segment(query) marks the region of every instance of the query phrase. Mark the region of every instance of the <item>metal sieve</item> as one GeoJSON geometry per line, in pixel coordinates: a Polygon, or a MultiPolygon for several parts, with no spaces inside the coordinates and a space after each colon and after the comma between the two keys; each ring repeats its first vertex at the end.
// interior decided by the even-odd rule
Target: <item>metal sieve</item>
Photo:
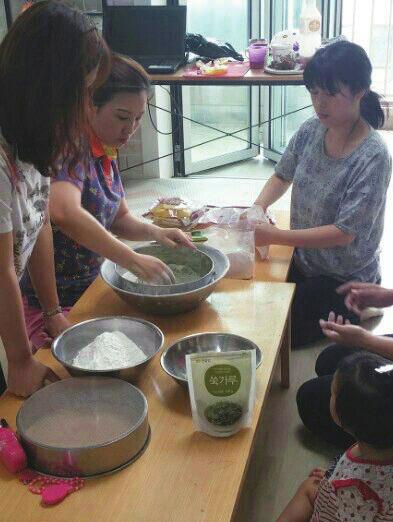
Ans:
{"type": "Polygon", "coordinates": [[[115,264],[109,260],[105,260],[100,269],[101,276],[106,283],[125,301],[136,306],[145,312],[161,315],[167,315],[185,312],[193,309],[208,297],[213,291],[218,283],[227,274],[229,267],[229,261],[226,255],[214,248],[207,245],[200,245],[200,250],[208,255],[212,258],[214,265],[214,270],[211,281],[199,287],[195,287],[195,284],[190,283],[187,289],[175,294],[161,295],[156,295],[142,294],[124,288],[120,277],[115,270],[115,264]]]}
{"type": "Polygon", "coordinates": [[[154,285],[146,283],[134,282],[130,281],[123,277],[127,270],[115,264],[115,269],[120,279],[122,289],[140,294],[159,295],[177,294],[193,288],[198,288],[203,286],[212,280],[214,268],[214,263],[211,257],[207,253],[200,250],[193,250],[184,247],[172,248],[157,244],[148,244],[150,245],[138,246],[132,250],[140,254],[156,257],[168,265],[186,266],[192,270],[196,275],[183,282],[178,282],[168,285],[154,285]]]}
{"type": "Polygon", "coordinates": [[[149,440],[149,429],[147,413],[147,402],[141,391],[123,380],[103,377],[66,378],[41,389],[24,402],[18,413],[16,421],[19,435],[28,457],[29,465],[40,472],[60,476],[73,476],[90,477],[116,471],[131,463],[142,454],[149,440]]]}

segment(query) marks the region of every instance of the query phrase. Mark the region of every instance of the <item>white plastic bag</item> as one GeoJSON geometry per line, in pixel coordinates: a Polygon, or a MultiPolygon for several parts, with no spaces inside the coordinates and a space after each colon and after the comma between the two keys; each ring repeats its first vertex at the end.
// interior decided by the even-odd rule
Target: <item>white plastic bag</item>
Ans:
{"type": "MultiPolygon", "coordinates": [[[[227,255],[230,261],[230,267],[227,277],[237,279],[250,279],[254,277],[255,261],[255,228],[258,223],[268,223],[269,220],[260,206],[253,206],[247,208],[233,207],[213,208],[203,214],[198,221],[198,226],[205,226],[209,227],[204,233],[208,238],[208,244],[218,249],[227,255]]],[[[262,259],[267,258],[269,247],[266,246],[256,248],[262,259]]]]}

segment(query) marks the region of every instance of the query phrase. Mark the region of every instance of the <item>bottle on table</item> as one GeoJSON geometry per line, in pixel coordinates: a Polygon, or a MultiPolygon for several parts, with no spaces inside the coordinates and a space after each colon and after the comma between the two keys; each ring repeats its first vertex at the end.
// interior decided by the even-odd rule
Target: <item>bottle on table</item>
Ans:
{"type": "Polygon", "coordinates": [[[302,8],[300,17],[298,41],[300,58],[306,61],[312,57],[317,49],[321,46],[321,20],[322,22],[321,14],[316,5],[316,0],[303,0],[302,8]]]}

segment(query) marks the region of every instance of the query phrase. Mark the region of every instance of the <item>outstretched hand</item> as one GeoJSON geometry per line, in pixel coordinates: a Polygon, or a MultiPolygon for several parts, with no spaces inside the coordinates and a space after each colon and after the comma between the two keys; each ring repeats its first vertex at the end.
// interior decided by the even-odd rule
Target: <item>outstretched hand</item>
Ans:
{"type": "Polygon", "coordinates": [[[321,328],[325,336],[333,341],[333,342],[347,346],[360,347],[362,348],[367,347],[368,340],[372,334],[360,326],[352,325],[349,320],[344,321],[341,315],[336,316],[334,312],[330,312],[327,321],[322,319],[320,321],[321,328]]]}
{"type": "Polygon", "coordinates": [[[368,307],[384,308],[393,304],[393,291],[389,289],[384,288],[379,285],[371,283],[364,283],[352,281],[339,286],[336,290],[337,293],[341,295],[345,295],[345,304],[348,309],[360,316],[363,310],[368,307]]]}

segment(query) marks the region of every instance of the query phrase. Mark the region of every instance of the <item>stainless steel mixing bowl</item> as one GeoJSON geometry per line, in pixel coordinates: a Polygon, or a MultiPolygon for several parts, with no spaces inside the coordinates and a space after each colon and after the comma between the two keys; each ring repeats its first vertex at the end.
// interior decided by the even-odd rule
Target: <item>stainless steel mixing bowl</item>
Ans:
{"type": "Polygon", "coordinates": [[[243,337],[229,333],[211,332],[213,333],[201,333],[188,336],[179,340],[168,348],[161,356],[161,365],[164,371],[169,375],[177,382],[185,385],[187,382],[186,359],[186,354],[210,352],[226,352],[256,349],[256,368],[262,363],[262,354],[260,348],[253,342],[243,337]]]}
{"type": "Polygon", "coordinates": [[[139,376],[145,367],[158,352],[162,348],[164,340],[164,335],[158,327],[147,321],[126,316],[110,316],[85,321],[70,327],[57,337],[52,344],[52,352],[55,358],[68,369],[69,373],[74,376],[83,375],[100,375],[116,377],[130,381],[135,381],[139,376]],[[93,341],[99,335],[105,332],[113,332],[116,331],[121,331],[141,349],[146,354],[146,360],[134,366],[123,368],[117,368],[113,367],[106,370],[89,370],[76,366],[73,361],[75,357],[81,349],[93,341]]]}
{"type": "Polygon", "coordinates": [[[94,377],[64,379],[42,388],[23,403],[17,415],[16,424],[21,441],[28,457],[29,466],[41,472],[61,476],[70,476],[91,477],[113,472],[124,467],[132,462],[142,454],[148,443],[150,433],[147,414],[148,410],[146,399],[140,390],[128,383],[118,379],[94,377]]]}
{"type": "Polygon", "coordinates": [[[156,295],[142,294],[124,289],[120,277],[116,272],[115,268],[115,264],[106,259],[101,266],[101,276],[106,283],[125,301],[135,305],[145,312],[161,315],[166,315],[179,313],[188,311],[195,308],[211,294],[220,280],[225,276],[229,268],[229,262],[227,256],[218,250],[207,245],[199,246],[200,251],[207,253],[212,258],[214,265],[214,269],[211,282],[204,285],[199,288],[195,288],[193,283],[189,283],[188,290],[175,294],[169,295],[156,295]]]}
{"type": "Polygon", "coordinates": [[[211,257],[206,253],[199,249],[193,250],[183,247],[174,249],[158,244],[152,244],[148,245],[138,246],[132,250],[140,254],[156,257],[168,265],[183,265],[188,267],[194,271],[197,275],[185,282],[176,282],[172,284],[161,285],[163,284],[154,285],[146,283],[133,282],[128,280],[123,275],[129,271],[115,264],[115,269],[120,278],[122,288],[131,292],[140,294],[159,295],[175,294],[183,292],[195,287],[201,287],[208,283],[212,280],[214,267],[214,263],[211,257]]]}

